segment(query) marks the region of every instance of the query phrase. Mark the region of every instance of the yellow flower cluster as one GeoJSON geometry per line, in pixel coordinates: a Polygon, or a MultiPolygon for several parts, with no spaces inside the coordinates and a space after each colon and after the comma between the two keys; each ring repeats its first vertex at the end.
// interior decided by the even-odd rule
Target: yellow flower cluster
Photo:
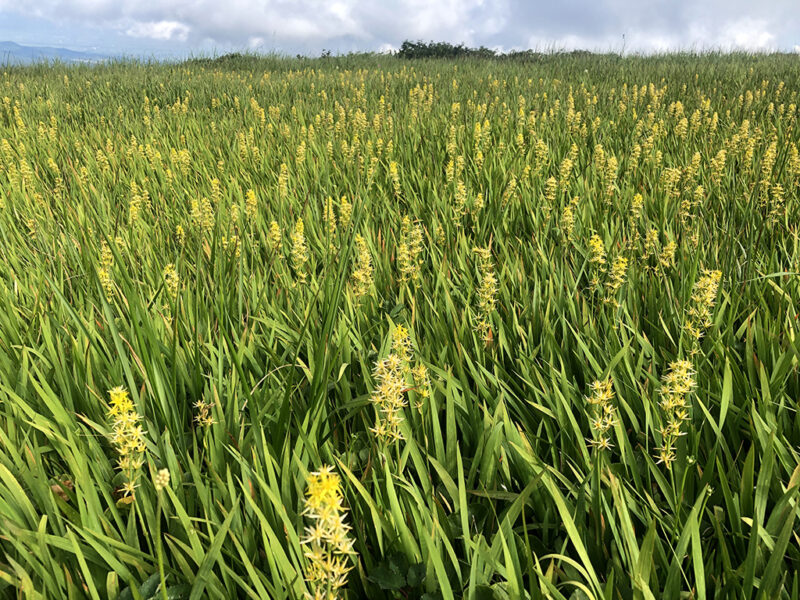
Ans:
{"type": "Polygon", "coordinates": [[[352,204],[348,201],[346,196],[342,196],[340,199],[339,213],[340,225],[343,230],[346,230],[349,226],[352,216],[352,204]]]}
{"type": "Polygon", "coordinates": [[[168,469],[164,468],[159,470],[153,479],[153,485],[157,492],[161,491],[168,487],[170,482],[170,473],[168,469]]]}
{"type": "Polygon", "coordinates": [[[503,193],[501,200],[501,205],[506,206],[510,202],[516,197],[518,183],[516,177],[512,176],[509,181],[503,193]]]}
{"type": "Polygon", "coordinates": [[[727,158],[727,150],[721,149],[711,161],[711,179],[716,184],[720,183],[726,166],[727,158]]]}
{"type": "Polygon", "coordinates": [[[659,262],[662,267],[666,268],[670,268],[675,266],[675,254],[677,249],[677,245],[675,241],[671,240],[662,250],[659,256],[659,262]]]}
{"type": "Polygon", "coordinates": [[[427,370],[422,364],[412,369],[410,365],[412,358],[412,345],[408,329],[400,324],[394,329],[392,351],[388,357],[377,362],[374,373],[377,384],[371,399],[377,410],[376,424],[370,431],[382,442],[391,444],[404,438],[400,430],[403,419],[402,409],[407,405],[406,392],[410,389],[407,380],[411,376],[415,387],[423,398],[429,395],[429,383],[427,370]]]}
{"type": "Polygon", "coordinates": [[[109,439],[119,455],[117,466],[123,472],[126,482],[122,488],[126,497],[133,495],[144,459],[145,446],[143,429],[139,422],[141,418],[137,413],[127,391],[120,386],[109,390],[110,406],[107,414],[111,422],[112,432],[109,439]]]}
{"type": "Polygon", "coordinates": [[[304,514],[313,524],[306,527],[302,543],[305,548],[304,555],[308,561],[305,573],[305,579],[311,589],[310,598],[314,600],[334,600],[341,597],[340,593],[347,582],[347,574],[351,568],[347,563],[349,555],[354,554],[353,541],[349,534],[350,528],[345,522],[346,510],[344,506],[340,479],[331,466],[323,466],[319,471],[310,473],[307,481],[304,514]]]}
{"type": "Polygon", "coordinates": [[[256,219],[258,210],[258,203],[257,198],[255,193],[253,189],[248,189],[246,193],[245,200],[245,213],[250,220],[253,221],[256,219]]]}
{"type": "Polygon", "coordinates": [[[675,445],[678,438],[686,433],[683,429],[683,425],[689,418],[689,406],[688,397],[696,386],[695,373],[692,363],[686,360],[678,360],[670,364],[668,373],[663,377],[663,382],[660,392],[661,397],[660,406],[662,412],[663,424],[660,430],[662,441],[656,456],[659,463],[663,463],[669,469],[676,458],[675,445]]]}
{"type": "Polygon", "coordinates": [[[568,241],[572,236],[575,225],[575,211],[580,201],[579,197],[575,196],[566,204],[562,212],[560,226],[565,241],[568,241]]]}
{"type": "Polygon", "coordinates": [[[545,182],[544,199],[542,206],[542,210],[545,221],[549,220],[550,215],[554,205],[555,204],[558,191],[558,181],[555,177],[551,177],[545,182]]]}
{"type": "Polygon", "coordinates": [[[304,224],[302,219],[297,219],[294,230],[291,236],[292,243],[291,256],[292,266],[296,276],[296,282],[299,284],[304,284],[307,278],[306,271],[306,264],[309,258],[308,249],[304,232],[304,224]]]}
{"type": "Polygon", "coordinates": [[[398,162],[392,160],[389,164],[389,172],[392,184],[394,195],[399,198],[402,193],[398,162]]]}
{"type": "Polygon", "coordinates": [[[139,220],[141,211],[145,207],[149,207],[150,202],[148,190],[140,189],[136,182],[132,181],[130,186],[131,190],[131,197],[129,203],[129,223],[134,226],[139,220]]]}
{"type": "Polygon", "coordinates": [[[280,165],[280,169],[278,181],[278,194],[280,199],[284,200],[288,197],[289,187],[289,177],[288,168],[285,162],[280,165]]]}
{"type": "Polygon", "coordinates": [[[195,416],[195,420],[200,426],[208,428],[215,423],[213,416],[210,409],[214,406],[214,402],[206,402],[202,399],[197,401],[194,405],[197,410],[197,415],[195,416]]]}
{"type": "Polygon", "coordinates": [[[375,427],[371,428],[371,432],[383,442],[391,443],[404,439],[400,429],[403,420],[402,409],[407,403],[405,396],[406,385],[404,375],[404,364],[396,354],[390,354],[387,358],[379,361],[376,365],[374,375],[378,382],[371,399],[378,411],[375,427]]]}
{"type": "MultiPolygon", "coordinates": [[[[658,249],[660,244],[659,235],[659,230],[653,227],[652,227],[646,231],[641,259],[646,262],[651,256],[656,256],[658,253],[658,249]]],[[[650,269],[655,271],[655,267],[649,267],[649,265],[644,265],[645,270],[650,269]]]]}
{"type": "Polygon", "coordinates": [[[600,277],[606,270],[606,252],[603,240],[599,235],[594,233],[589,240],[589,260],[591,271],[590,288],[597,291],[601,286],[600,281],[600,277]]]}
{"type": "Polygon", "coordinates": [[[281,231],[279,225],[274,219],[270,224],[269,228],[268,237],[271,250],[276,253],[280,250],[282,241],[281,231]]]}
{"type": "Polygon", "coordinates": [[[422,399],[428,398],[430,394],[430,380],[428,370],[426,366],[420,363],[410,371],[413,379],[416,391],[420,399],[416,404],[415,408],[421,412],[423,407],[422,399]]]}
{"type": "Polygon", "coordinates": [[[625,283],[628,266],[628,259],[621,256],[617,256],[612,264],[609,274],[609,279],[606,283],[609,294],[609,301],[616,303],[616,294],[625,283]]]}
{"type": "Polygon", "coordinates": [[[401,280],[405,282],[415,282],[419,275],[421,260],[420,255],[422,251],[423,241],[422,227],[417,223],[413,223],[408,216],[404,216],[402,221],[401,232],[401,240],[397,252],[397,259],[401,276],[401,280]]]}
{"type": "Polygon", "coordinates": [[[373,282],[373,271],[372,258],[368,247],[366,241],[362,235],[356,234],[355,239],[357,254],[355,261],[356,266],[351,276],[354,296],[358,300],[371,293],[373,282]]]}
{"type": "Polygon", "coordinates": [[[636,221],[641,217],[644,205],[644,200],[642,194],[638,193],[634,195],[632,200],[631,207],[630,218],[632,222],[636,221]]]}
{"type": "Polygon", "coordinates": [[[489,339],[491,334],[491,316],[496,306],[499,287],[498,281],[494,271],[494,266],[490,249],[477,247],[472,250],[478,255],[478,262],[480,277],[480,284],[477,290],[477,305],[478,321],[475,329],[479,335],[486,343],[489,339]]]}
{"type": "Polygon", "coordinates": [[[209,232],[214,229],[215,219],[215,215],[213,206],[207,197],[204,197],[199,200],[193,199],[191,203],[191,218],[196,228],[204,232],[209,232]]]}
{"type": "Polygon", "coordinates": [[[170,263],[164,267],[163,274],[164,286],[167,293],[173,301],[176,299],[180,285],[179,277],[174,264],[170,263]]]}
{"type": "Polygon", "coordinates": [[[108,302],[111,302],[115,288],[111,272],[112,267],[114,263],[114,259],[113,254],[107,243],[104,240],[101,244],[101,256],[100,265],[97,270],[98,278],[104,293],[108,302]]]}
{"type": "Polygon", "coordinates": [[[602,270],[604,265],[606,264],[606,253],[603,241],[597,234],[593,234],[589,241],[589,249],[590,253],[589,262],[594,265],[597,265],[602,270]]]}
{"type": "Polygon", "coordinates": [[[785,197],[784,187],[778,183],[774,183],[771,187],[771,200],[769,203],[769,211],[767,221],[772,226],[776,226],[785,215],[786,214],[785,197]]]}
{"type": "Polygon", "coordinates": [[[591,408],[591,418],[592,439],[588,440],[592,447],[602,450],[608,450],[613,447],[609,434],[610,429],[616,425],[616,409],[612,402],[614,395],[612,379],[610,377],[602,381],[596,381],[591,384],[591,394],[586,399],[591,408]]]}
{"type": "Polygon", "coordinates": [[[617,177],[618,162],[616,157],[612,155],[606,159],[605,168],[603,175],[604,181],[604,193],[606,198],[606,202],[610,205],[616,185],[617,177]]]}
{"type": "Polygon", "coordinates": [[[715,305],[722,273],[717,270],[704,270],[700,278],[694,286],[686,321],[686,331],[693,339],[699,341],[707,329],[711,327],[713,310],[715,305]]]}
{"type": "Polygon", "coordinates": [[[455,185],[454,206],[454,222],[457,226],[460,222],[461,217],[463,217],[466,212],[467,197],[468,195],[466,185],[462,180],[458,180],[455,185]]]}

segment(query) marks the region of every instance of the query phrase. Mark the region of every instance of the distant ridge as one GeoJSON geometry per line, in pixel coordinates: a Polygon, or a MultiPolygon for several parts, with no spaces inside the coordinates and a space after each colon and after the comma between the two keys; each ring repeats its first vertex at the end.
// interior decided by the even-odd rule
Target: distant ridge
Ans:
{"type": "Polygon", "coordinates": [[[25,46],[12,42],[0,42],[0,64],[29,64],[39,62],[59,61],[66,63],[96,63],[108,60],[110,56],[94,53],[84,52],[55,47],[25,46]]]}

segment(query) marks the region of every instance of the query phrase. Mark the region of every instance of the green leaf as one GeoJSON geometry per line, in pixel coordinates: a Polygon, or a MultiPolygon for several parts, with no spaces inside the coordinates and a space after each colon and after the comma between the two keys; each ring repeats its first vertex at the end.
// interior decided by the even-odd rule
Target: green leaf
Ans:
{"type": "Polygon", "coordinates": [[[397,565],[390,560],[385,560],[372,569],[368,576],[369,580],[376,584],[383,590],[398,590],[402,588],[406,585],[406,579],[400,571],[397,565]]]}
{"type": "Polygon", "coordinates": [[[426,568],[423,562],[409,567],[406,577],[408,586],[415,587],[421,585],[424,580],[426,573],[426,568]]]}

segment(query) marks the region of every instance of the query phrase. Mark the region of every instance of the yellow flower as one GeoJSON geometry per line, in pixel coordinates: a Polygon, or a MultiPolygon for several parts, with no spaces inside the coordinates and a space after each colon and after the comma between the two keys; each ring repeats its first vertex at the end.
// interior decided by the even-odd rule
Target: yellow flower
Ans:
{"type": "Polygon", "coordinates": [[[347,199],[345,195],[340,198],[340,205],[339,209],[340,223],[341,228],[345,230],[347,229],[350,223],[352,214],[352,205],[347,199]]]}
{"type": "Polygon", "coordinates": [[[288,168],[285,162],[280,165],[280,169],[278,181],[278,195],[281,200],[285,200],[288,196],[289,177],[288,168]]]}
{"type": "Polygon", "coordinates": [[[165,288],[170,298],[174,300],[177,296],[180,286],[179,277],[174,265],[175,264],[169,263],[164,267],[163,274],[165,288]]]}
{"type": "Polygon", "coordinates": [[[245,213],[251,221],[255,219],[257,215],[258,204],[255,192],[252,189],[248,189],[245,198],[245,213]]]}
{"type": "Polygon", "coordinates": [[[161,491],[169,486],[170,480],[170,473],[168,469],[165,468],[160,470],[153,479],[154,488],[158,491],[161,491]]]}
{"type": "Polygon", "coordinates": [[[612,379],[608,376],[605,380],[593,382],[590,386],[592,393],[585,399],[590,407],[590,420],[593,436],[589,441],[591,447],[601,450],[608,450],[613,447],[608,436],[608,432],[616,423],[616,409],[612,403],[614,396],[612,379]]]}
{"type": "Polygon", "coordinates": [[[281,231],[279,225],[274,219],[270,224],[268,236],[271,249],[276,253],[280,250],[281,244],[281,231]]]}
{"type": "Polygon", "coordinates": [[[631,219],[635,221],[641,217],[642,212],[644,203],[642,194],[638,193],[633,197],[631,207],[631,219]]]}
{"type": "Polygon", "coordinates": [[[575,223],[575,215],[574,213],[575,209],[579,203],[580,199],[579,197],[573,197],[564,207],[561,217],[561,230],[565,240],[569,240],[573,234],[575,223]]]}
{"type": "Polygon", "coordinates": [[[291,259],[298,283],[302,284],[306,282],[306,264],[309,258],[307,245],[304,233],[304,224],[302,219],[298,219],[291,237],[292,242],[291,259]]]}
{"type": "Polygon", "coordinates": [[[691,298],[687,316],[686,329],[690,336],[697,340],[701,338],[706,330],[712,326],[712,317],[722,273],[717,270],[712,271],[704,270],[700,278],[695,285],[691,298]]]}
{"type": "Polygon", "coordinates": [[[100,267],[97,271],[98,277],[108,303],[112,301],[113,295],[115,289],[113,280],[108,267],[100,267]]]}
{"type": "Polygon", "coordinates": [[[609,280],[606,284],[610,295],[613,297],[616,293],[625,283],[628,266],[628,259],[621,256],[617,256],[612,265],[609,275],[609,280]]]}
{"type": "Polygon", "coordinates": [[[659,262],[663,268],[669,268],[675,266],[675,255],[677,248],[676,241],[672,240],[663,248],[659,257],[659,262]]]}
{"type": "Polygon", "coordinates": [[[662,417],[666,425],[660,429],[662,440],[662,445],[659,449],[656,458],[669,469],[675,458],[675,445],[678,437],[685,434],[682,428],[682,424],[689,419],[688,406],[688,397],[696,386],[695,373],[692,363],[686,360],[679,360],[669,364],[669,372],[662,378],[663,383],[660,391],[661,399],[659,404],[661,409],[662,417]]]}
{"type": "Polygon", "coordinates": [[[198,400],[194,405],[198,412],[194,420],[201,426],[207,428],[215,423],[213,416],[210,409],[214,406],[214,402],[206,402],[202,400],[198,400]]]}
{"type": "Polygon", "coordinates": [[[593,264],[601,266],[606,264],[606,253],[603,241],[597,234],[593,234],[589,241],[589,247],[590,253],[589,262],[593,264]]]}
{"type": "Polygon", "coordinates": [[[136,412],[134,405],[127,392],[123,387],[119,386],[109,390],[110,406],[107,414],[111,421],[112,432],[108,437],[119,455],[118,466],[124,473],[126,480],[123,490],[125,496],[132,496],[139,476],[139,471],[143,463],[143,455],[145,448],[143,429],[138,423],[141,418],[136,412]]]}
{"type": "Polygon", "coordinates": [[[478,300],[477,304],[478,312],[478,317],[477,332],[484,341],[488,341],[491,330],[490,318],[495,309],[499,290],[499,284],[494,272],[494,267],[490,250],[485,248],[476,248],[472,249],[479,256],[480,284],[477,291],[478,300]]]}
{"type": "Polygon", "coordinates": [[[415,386],[423,389],[419,392],[423,398],[428,396],[429,385],[426,367],[419,365],[412,369],[411,365],[413,349],[409,330],[402,325],[397,325],[393,333],[392,351],[386,358],[377,362],[374,371],[376,383],[371,399],[377,413],[375,426],[370,431],[383,443],[393,443],[404,438],[400,428],[404,420],[403,409],[407,404],[406,393],[408,389],[407,377],[413,378],[415,386]]]}
{"type": "Polygon", "coordinates": [[[357,300],[359,300],[370,293],[373,285],[373,273],[372,258],[365,239],[359,233],[355,237],[355,242],[357,250],[356,261],[356,266],[351,277],[353,288],[353,292],[357,300]]]}
{"type": "Polygon", "coordinates": [[[419,256],[422,250],[423,242],[422,227],[418,224],[413,224],[408,216],[404,216],[402,221],[401,232],[401,241],[398,247],[397,254],[397,259],[401,276],[401,281],[406,282],[415,282],[418,278],[421,261],[419,256]]]}
{"type": "Polygon", "coordinates": [[[326,200],[323,213],[323,220],[327,226],[327,233],[329,240],[329,247],[332,253],[335,249],[334,241],[336,236],[337,226],[336,216],[333,207],[333,198],[329,196],[326,200]]]}
{"type": "Polygon", "coordinates": [[[307,566],[305,570],[305,580],[310,586],[313,598],[335,599],[340,597],[338,592],[347,584],[347,574],[351,568],[347,564],[347,557],[354,553],[352,539],[349,534],[350,528],[345,521],[346,512],[339,475],[329,466],[323,466],[319,471],[310,473],[307,480],[303,514],[312,521],[312,525],[305,528],[305,535],[302,540],[307,566]]]}
{"type": "Polygon", "coordinates": [[[389,165],[389,171],[390,177],[392,184],[393,190],[396,197],[400,197],[402,193],[398,162],[392,160],[389,165]]]}
{"type": "Polygon", "coordinates": [[[191,218],[197,228],[206,232],[213,230],[215,222],[215,216],[214,209],[208,198],[204,197],[199,200],[193,199],[191,203],[191,218]]]}

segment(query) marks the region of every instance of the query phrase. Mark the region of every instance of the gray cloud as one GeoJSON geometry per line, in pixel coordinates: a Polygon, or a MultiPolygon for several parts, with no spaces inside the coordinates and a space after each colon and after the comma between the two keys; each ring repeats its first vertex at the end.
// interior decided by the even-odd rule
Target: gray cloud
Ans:
{"type": "Polygon", "coordinates": [[[800,8],[795,0],[649,0],[572,0],[527,2],[520,0],[396,0],[392,1],[332,0],[34,0],[26,4],[15,0],[0,0],[0,14],[13,14],[60,23],[78,23],[95,28],[98,34],[133,40],[169,45],[177,51],[209,46],[316,52],[325,47],[336,51],[385,49],[398,46],[404,39],[440,40],[503,48],[552,48],[621,49],[625,35],[625,48],[634,51],[653,51],[682,48],[796,49],[800,43],[800,8]]]}

